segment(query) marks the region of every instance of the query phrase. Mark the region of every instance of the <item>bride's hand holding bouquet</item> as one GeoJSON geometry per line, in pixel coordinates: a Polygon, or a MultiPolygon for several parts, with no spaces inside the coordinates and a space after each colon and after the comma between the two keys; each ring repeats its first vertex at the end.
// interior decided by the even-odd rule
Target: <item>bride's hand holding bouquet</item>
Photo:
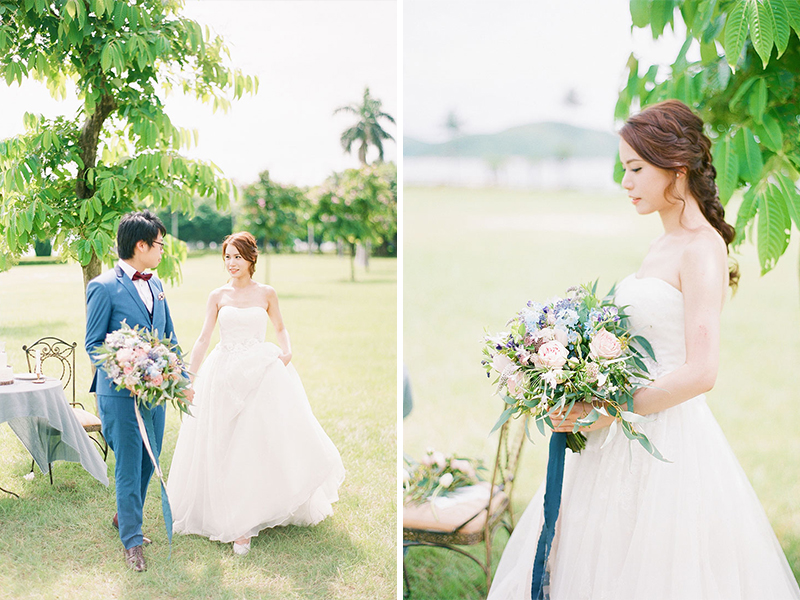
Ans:
{"type": "Polygon", "coordinates": [[[571,287],[564,298],[553,298],[546,303],[528,302],[526,307],[508,322],[509,331],[485,336],[483,365],[489,377],[496,373],[497,392],[501,394],[507,406],[494,428],[498,428],[509,418],[525,413],[530,414],[542,434],[546,426],[556,431],[569,433],[566,446],[578,453],[585,447],[586,437],[578,430],[582,428],[595,429],[609,425],[608,443],[620,429],[629,439],[638,441],[646,450],[658,458],[663,457],[636,425],[649,420],[633,411],[633,391],[650,381],[645,356],[655,360],[652,348],[645,338],[634,335],[628,330],[624,308],[613,303],[613,290],[601,300],[597,295],[596,284],[571,287]]]}

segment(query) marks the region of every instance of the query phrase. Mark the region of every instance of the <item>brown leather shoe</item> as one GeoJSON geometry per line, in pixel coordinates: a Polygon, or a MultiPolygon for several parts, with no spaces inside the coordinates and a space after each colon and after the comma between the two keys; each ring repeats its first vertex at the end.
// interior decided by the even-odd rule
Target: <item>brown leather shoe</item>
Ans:
{"type": "Polygon", "coordinates": [[[143,553],[142,546],[135,546],[129,549],[123,549],[126,563],[129,568],[137,572],[142,572],[146,570],[146,565],[143,553]]]}
{"type": "MultiPolygon", "coordinates": [[[[112,520],[112,524],[117,530],[119,529],[118,518],[118,513],[115,513],[115,514],[112,520]]],[[[148,545],[152,543],[152,540],[146,536],[143,535],[143,545],[148,545]]]]}

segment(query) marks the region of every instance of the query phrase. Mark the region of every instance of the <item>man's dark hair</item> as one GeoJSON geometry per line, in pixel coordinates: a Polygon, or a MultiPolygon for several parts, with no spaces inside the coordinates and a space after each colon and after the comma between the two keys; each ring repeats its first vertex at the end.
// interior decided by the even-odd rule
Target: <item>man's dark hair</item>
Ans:
{"type": "Polygon", "coordinates": [[[133,258],[136,245],[139,241],[145,241],[151,248],[159,233],[166,235],[166,229],[162,221],[152,212],[145,210],[145,211],[129,213],[123,216],[119,224],[117,235],[117,251],[120,259],[128,259],[133,258]]]}

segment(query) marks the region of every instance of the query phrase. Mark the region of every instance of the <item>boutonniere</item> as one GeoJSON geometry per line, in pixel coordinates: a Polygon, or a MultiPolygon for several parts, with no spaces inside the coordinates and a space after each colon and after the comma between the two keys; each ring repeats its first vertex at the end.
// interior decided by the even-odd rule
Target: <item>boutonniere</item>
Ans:
{"type": "Polygon", "coordinates": [[[158,296],[158,300],[161,301],[165,299],[165,294],[162,290],[162,292],[160,292],[158,296]]]}

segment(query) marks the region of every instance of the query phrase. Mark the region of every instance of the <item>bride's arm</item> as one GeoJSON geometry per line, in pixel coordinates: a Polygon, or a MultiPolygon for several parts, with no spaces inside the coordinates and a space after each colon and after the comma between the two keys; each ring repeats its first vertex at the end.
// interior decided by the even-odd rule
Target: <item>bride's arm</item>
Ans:
{"type": "Polygon", "coordinates": [[[191,353],[190,372],[190,378],[193,381],[205,357],[216,322],[219,308],[218,303],[219,295],[215,289],[208,297],[204,322],[200,333],[194,345],[191,353]]]}
{"type": "Polygon", "coordinates": [[[681,260],[680,271],[681,286],[684,298],[684,306],[686,357],[683,365],[668,374],[653,381],[650,387],[638,390],[634,395],[634,409],[637,414],[646,415],[662,411],[711,390],[716,380],[719,358],[720,318],[721,306],[727,290],[727,255],[716,235],[702,234],[687,247],[681,260]]]}
{"type": "Polygon", "coordinates": [[[275,330],[278,343],[282,351],[280,358],[286,366],[291,361],[292,355],[291,344],[288,331],[285,327],[283,321],[279,306],[277,293],[271,286],[266,289],[268,305],[268,314],[275,330]]]}

